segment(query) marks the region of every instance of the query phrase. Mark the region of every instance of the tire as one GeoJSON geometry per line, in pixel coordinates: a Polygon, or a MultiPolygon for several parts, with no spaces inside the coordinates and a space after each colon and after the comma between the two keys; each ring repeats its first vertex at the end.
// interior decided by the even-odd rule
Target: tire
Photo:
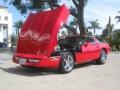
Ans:
{"type": "Polygon", "coordinates": [[[99,59],[96,61],[98,65],[99,64],[105,64],[106,63],[107,55],[106,51],[103,49],[102,48],[99,59]]]}
{"type": "Polygon", "coordinates": [[[68,73],[69,73],[73,70],[74,66],[74,59],[73,55],[69,52],[62,52],[59,54],[61,57],[60,65],[59,68],[59,72],[61,73],[65,73],[63,74],[68,73]]]}

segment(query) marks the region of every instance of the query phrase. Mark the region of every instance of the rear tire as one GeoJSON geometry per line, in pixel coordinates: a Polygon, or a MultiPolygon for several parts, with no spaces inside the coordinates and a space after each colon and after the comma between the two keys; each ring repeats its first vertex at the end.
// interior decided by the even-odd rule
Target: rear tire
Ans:
{"type": "Polygon", "coordinates": [[[96,61],[98,65],[99,64],[105,64],[106,63],[107,55],[106,51],[103,49],[102,48],[99,59],[96,61]]]}
{"type": "Polygon", "coordinates": [[[59,68],[59,72],[61,73],[65,73],[63,74],[71,72],[73,70],[74,66],[74,59],[73,55],[69,52],[62,52],[59,54],[61,57],[60,65],[59,68]]]}

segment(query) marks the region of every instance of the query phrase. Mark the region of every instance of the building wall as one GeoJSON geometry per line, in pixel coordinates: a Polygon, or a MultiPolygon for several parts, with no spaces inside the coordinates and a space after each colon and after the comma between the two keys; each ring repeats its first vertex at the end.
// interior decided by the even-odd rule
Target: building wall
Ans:
{"type": "MultiPolygon", "coordinates": [[[[10,39],[10,37],[12,33],[12,14],[8,12],[8,9],[6,7],[0,6],[0,42],[3,42],[5,38],[6,39],[10,39]]],[[[8,42],[8,41],[7,40],[7,42],[8,42]]]]}

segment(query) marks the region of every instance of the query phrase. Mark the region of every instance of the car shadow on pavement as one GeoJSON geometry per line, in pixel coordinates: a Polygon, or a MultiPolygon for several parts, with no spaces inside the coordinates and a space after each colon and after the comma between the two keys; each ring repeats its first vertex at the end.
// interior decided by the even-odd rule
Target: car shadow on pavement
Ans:
{"type": "MultiPolygon", "coordinates": [[[[15,66],[17,67],[6,68],[0,67],[1,70],[8,73],[13,74],[24,76],[32,77],[35,76],[40,76],[51,75],[60,74],[57,69],[52,69],[38,68],[31,68],[20,66],[15,66]]],[[[96,64],[95,62],[90,62],[88,63],[77,65],[74,67],[74,69],[78,69],[86,67],[93,65],[97,65],[96,64]]]]}
{"type": "Polygon", "coordinates": [[[42,76],[47,75],[58,74],[57,70],[50,69],[38,68],[30,68],[19,66],[15,66],[17,67],[7,68],[0,67],[1,70],[8,73],[13,74],[25,76],[31,77],[36,76],[42,76]]]}

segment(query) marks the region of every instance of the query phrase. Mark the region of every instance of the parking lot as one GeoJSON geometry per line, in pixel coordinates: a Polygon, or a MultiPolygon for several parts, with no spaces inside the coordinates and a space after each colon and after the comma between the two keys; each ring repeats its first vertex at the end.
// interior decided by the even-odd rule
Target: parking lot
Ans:
{"type": "Polygon", "coordinates": [[[5,61],[1,63],[0,64],[0,90],[120,90],[120,52],[115,52],[108,55],[107,63],[103,65],[96,65],[94,62],[80,65],[76,66],[74,70],[71,73],[67,74],[60,74],[55,70],[36,69],[28,68],[20,67],[22,66],[12,63],[11,58],[12,54],[10,53],[0,53],[0,57],[3,59],[0,58],[0,60],[5,61]]]}

